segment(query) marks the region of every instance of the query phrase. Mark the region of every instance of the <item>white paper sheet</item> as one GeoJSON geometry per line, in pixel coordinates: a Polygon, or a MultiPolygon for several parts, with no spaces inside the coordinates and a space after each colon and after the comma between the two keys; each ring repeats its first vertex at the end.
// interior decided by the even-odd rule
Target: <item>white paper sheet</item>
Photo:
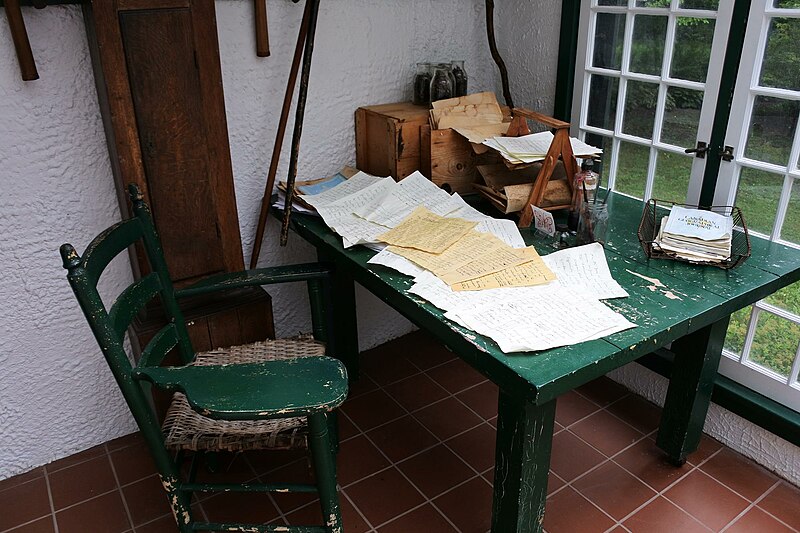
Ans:
{"type": "MultiPolygon", "coordinates": [[[[395,185],[393,178],[384,178],[357,192],[341,197],[327,205],[314,206],[328,226],[342,236],[345,248],[360,244],[378,242],[377,236],[385,232],[388,228],[354,215],[354,211],[360,206],[379,206],[395,185]]],[[[330,190],[335,191],[338,187],[330,190]]]]}
{"type": "Polygon", "coordinates": [[[544,350],[578,343],[615,333],[635,326],[621,315],[597,301],[560,287],[552,287],[539,292],[536,299],[508,300],[473,309],[463,309],[447,314],[470,329],[493,339],[504,353],[544,350]]]}
{"type": "Polygon", "coordinates": [[[381,178],[372,176],[363,172],[358,172],[349,179],[338,185],[321,193],[314,195],[299,195],[303,200],[316,208],[329,205],[346,197],[356,193],[386,178],[381,178]]]}
{"type": "Polygon", "coordinates": [[[420,173],[416,171],[396,184],[379,205],[368,204],[359,206],[354,210],[355,214],[369,221],[391,228],[396,226],[417,207],[423,206],[438,215],[445,216],[461,207],[461,203],[434,184],[420,173]]]}
{"type": "Polygon", "coordinates": [[[583,292],[599,300],[606,299],[627,297],[628,293],[613,279],[609,270],[603,247],[598,243],[564,249],[541,258],[557,276],[555,283],[565,288],[583,292]]]}

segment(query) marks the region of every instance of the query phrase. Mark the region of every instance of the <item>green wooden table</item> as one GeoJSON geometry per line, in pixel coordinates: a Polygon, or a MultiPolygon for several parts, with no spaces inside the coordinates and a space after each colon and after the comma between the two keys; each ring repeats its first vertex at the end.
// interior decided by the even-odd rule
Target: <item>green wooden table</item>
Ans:
{"type": "MultiPolygon", "coordinates": [[[[725,271],[715,267],[697,266],[666,260],[647,260],[635,236],[642,210],[642,202],[612,193],[608,203],[611,222],[605,252],[612,275],[630,294],[629,298],[608,301],[610,305],[638,326],[596,341],[540,352],[506,355],[490,340],[445,319],[441,311],[408,291],[413,283],[409,277],[366,261],[375,253],[363,247],[343,250],[341,240],[317,217],[293,215],[293,229],[316,248],[320,260],[335,264],[334,311],[337,328],[337,349],[353,377],[358,375],[357,360],[358,354],[354,282],[359,283],[421,328],[429,331],[461,358],[499,386],[499,394],[492,531],[496,533],[541,531],[544,514],[556,401],[559,396],[672,342],[675,361],[656,442],[674,463],[680,464],[698,447],[730,315],[800,278],[800,251],[751,236],[752,257],[736,269],[725,271]]],[[[523,237],[543,254],[554,251],[550,241],[535,236],[531,230],[522,230],[523,237]]]]}

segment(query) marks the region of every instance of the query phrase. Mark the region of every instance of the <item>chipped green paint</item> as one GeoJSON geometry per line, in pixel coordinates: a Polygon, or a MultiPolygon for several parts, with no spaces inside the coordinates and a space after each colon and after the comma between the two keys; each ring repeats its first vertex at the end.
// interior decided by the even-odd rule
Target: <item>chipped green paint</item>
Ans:
{"type": "Polygon", "coordinates": [[[347,372],[342,362],[332,357],[313,357],[239,365],[160,367],[165,355],[177,347],[184,364],[195,358],[177,298],[237,287],[307,281],[312,309],[314,337],[325,343],[328,355],[335,355],[330,302],[330,268],[317,264],[277,267],[214,276],[177,292],[173,288],[149,209],[137,188],[131,185],[130,192],[135,218],[114,225],[95,238],[81,257],[70,244],[63,245],[60,251],[69,282],[152,455],[179,531],[185,533],[200,530],[269,532],[278,526],[204,523],[193,521],[190,504],[193,491],[261,491],[318,492],[328,524],[324,526],[288,527],[294,533],[339,533],[341,521],[336,486],[334,454],[338,446],[327,428],[335,428],[333,410],[345,400],[348,388],[347,372]],[[251,420],[300,416],[307,417],[312,434],[311,447],[317,470],[318,486],[285,484],[197,484],[193,482],[197,464],[193,457],[188,480],[183,482],[180,476],[180,453],[175,457],[166,449],[158,420],[149,400],[150,383],[165,390],[182,391],[196,411],[208,417],[227,420],[251,420]],[[153,271],[125,289],[107,312],[95,286],[103,271],[113,258],[137,242],[142,243],[153,271]],[[143,351],[137,367],[132,367],[123,346],[125,332],[136,314],[156,296],[164,307],[169,323],[157,333],[143,351]]]}

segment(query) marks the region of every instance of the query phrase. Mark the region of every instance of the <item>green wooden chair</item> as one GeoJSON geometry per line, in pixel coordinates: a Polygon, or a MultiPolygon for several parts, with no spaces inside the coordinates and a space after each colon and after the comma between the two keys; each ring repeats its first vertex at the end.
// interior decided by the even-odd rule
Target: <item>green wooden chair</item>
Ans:
{"type": "Polygon", "coordinates": [[[129,188],[135,217],[115,224],[94,239],[81,257],[70,244],[63,244],[60,250],[69,282],[151,452],[180,531],[241,531],[254,532],[341,533],[342,525],[336,485],[335,458],[337,446],[334,412],[347,395],[347,374],[342,362],[323,354],[332,352],[329,304],[329,270],[317,264],[264,268],[210,277],[180,291],[173,288],[149,209],[135,185],[129,188]],[[182,297],[238,287],[293,282],[306,281],[312,308],[313,340],[273,341],[194,354],[177,300],[182,297]],[[192,493],[213,491],[318,492],[325,526],[293,526],[195,522],[190,505],[192,493]],[[307,442],[311,452],[317,485],[252,483],[239,485],[194,482],[199,460],[205,452],[245,450],[272,447],[293,447],[307,442]],[[107,311],[95,286],[111,259],[140,241],[148,257],[152,271],[125,289],[107,311]],[[137,365],[131,363],[123,347],[124,334],[137,313],[154,298],[159,298],[170,321],[143,349],[137,365]],[[151,386],[176,393],[162,427],[152,406],[151,386]],[[166,355],[173,350],[179,351],[183,366],[161,366],[166,355]],[[194,450],[188,476],[180,476],[184,450],[194,450]]]}

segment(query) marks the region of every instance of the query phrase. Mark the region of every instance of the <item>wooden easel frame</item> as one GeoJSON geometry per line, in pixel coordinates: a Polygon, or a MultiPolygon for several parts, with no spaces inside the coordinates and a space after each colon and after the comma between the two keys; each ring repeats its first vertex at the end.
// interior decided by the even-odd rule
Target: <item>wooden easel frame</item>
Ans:
{"type": "MultiPolygon", "coordinates": [[[[577,172],[577,162],[573,153],[569,137],[569,123],[523,108],[513,108],[513,119],[508,131],[507,136],[520,136],[530,133],[527,123],[529,119],[545,125],[555,130],[554,137],[536,180],[525,207],[521,212],[518,226],[522,228],[530,227],[533,217],[532,204],[538,207],[542,205],[547,187],[559,158],[563,161],[569,187],[571,192],[573,188],[572,178],[577,172]]],[[[569,208],[569,204],[553,205],[542,208],[550,211],[569,208]]]]}

